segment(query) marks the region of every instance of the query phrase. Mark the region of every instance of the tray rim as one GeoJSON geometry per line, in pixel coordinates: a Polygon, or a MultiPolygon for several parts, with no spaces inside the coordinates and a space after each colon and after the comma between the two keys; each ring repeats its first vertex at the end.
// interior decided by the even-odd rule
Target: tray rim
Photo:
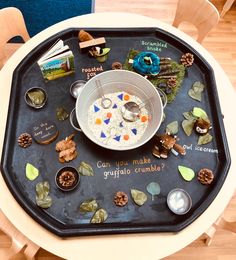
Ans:
{"type": "Polygon", "coordinates": [[[224,172],[226,172],[223,177],[218,178],[221,184],[218,189],[214,188],[208,196],[208,203],[201,204],[193,213],[190,221],[189,219],[182,223],[175,224],[174,228],[170,231],[164,227],[149,225],[132,224],[132,231],[125,222],[126,227],[121,227],[116,224],[111,223],[111,227],[107,227],[107,223],[89,226],[88,230],[84,230],[69,228],[64,225],[63,224],[57,227],[54,225],[50,225],[46,219],[53,219],[47,214],[42,215],[44,218],[38,216],[35,212],[34,207],[26,205],[24,197],[20,195],[22,192],[15,188],[12,179],[4,173],[7,171],[6,159],[8,147],[9,141],[10,143],[9,131],[14,110],[10,105],[16,97],[16,92],[13,91],[16,78],[19,78],[18,72],[24,64],[24,60],[26,59],[34,53],[35,54],[42,46],[63,34],[67,34],[83,29],[79,27],[71,27],[56,33],[52,35],[41,43],[24,57],[14,70],[12,80],[10,98],[8,108],[8,113],[5,132],[2,156],[1,161],[1,170],[3,178],[12,194],[20,205],[35,221],[39,223],[48,230],[59,236],[64,237],[89,235],[133,233],[162,232],[179,232],[198,218],[209,206],[213,201],[223,185],[228,173],[231,163],[231,159],[223,121],[223,116],[221,112],[220,104],[218,95],[217,86],[215,81],[214,72],[212,68],[209,64],[195,49],[178,37],[168,32],[156,27],[130,27],[112,28],[106,27],[94,28],[92,27],[86,28],[86,31],[91,31],[104,32],[108,31],[113,32],[135,32],[146,33],[144,32],[153,33],[161,33],[184,46],[192,52],[207,68],[210,72],[210,80],[214,83],[215,87],[213,92],[214,96],[214,110],[217,114],[217,123],[220,130],[220,135],[224,151],[225,161],[223,166],[221,162],[219,164],[224,172]]]}

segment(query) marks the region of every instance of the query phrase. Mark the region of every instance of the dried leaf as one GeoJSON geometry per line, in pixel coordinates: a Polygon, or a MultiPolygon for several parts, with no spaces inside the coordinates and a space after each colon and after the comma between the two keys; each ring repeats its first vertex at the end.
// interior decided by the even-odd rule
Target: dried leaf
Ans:
{"type": "Polygon", "coordinates": [[[131,195],[134,201],[137,205],[141,206],[145,203],[147,199],[147,195],[143,192],[135,189],[131,189],[131,195]]]}
{"type": "Polygon", "coordinates": [[[193,116],[198,117],[196,118],[208,119],[208,117],[205,111],[202,109],[198,107],[194,107],[192,112],[193,116]]]}
{"type": "Polygon", "coordinates": [[[62,121],[67,119],[69,116],[68,112],[62,107],[58,107],[56,110],[56,115],[58,120],[62,121]]]}
{"type": "Polygon", "coordinates": [[[40,90],[34,90],[36,91],[31,91],[27,92],[27,95],[31,101],[34,105],[39,105],[43,104],[44,100],[45,100],[45,96],[44,93],[40,90]]]}
{"type": "Polygon", "coordinates": [[[27,163],[26,166],[26,175],[27,179],[32,181],[36,179],[37,178],[39,174],[39,170],[31,164],[29,163],[27,163]]]}
{"type": "Polygon", "coordinates": [[[44,208],[49,208],[52,204],[52,198],[47,194],[49,194],[50,186],[48,182],[46,181],[42,182],[37,183],[36,188],[36,203],[39,207],[44,208]]]}
{"type": "Polygon", "coordinates": [[[154,200],[154,196],[160,194],[160,186],[159,184],[155,182],[152,182],[148,184],[146,188],[148,192],[152,195],[152,200],[154,200]]]}
{"type": "Polygon", "coordinates": [[[192,89],[196,92],[201,92],[205,89],[205,85],[202,83],[198,81],[197,81],[193,84],[192,89]]]}
{"type": "Polygon", "coordinates": [[[170,134],[174,135],[178,133],[178,121],[174,121],[170,123],[166,126],[166,133],[170,133],[170,134]]]}
{"type": "Polygon", "coordinates": [[[206,144],[211,142],[213,138],[211,134],[207,133],[207,134],[200,136],[199,137],[198,141],[198,145],[201,145],[206,144]]]}
{"type": "Polygon", "coordinates": [[[195,175],[194,171],[190,168],[183,166],[178,166],[178,169],[180,173],[184,180],[189,181],[191,181],[195,176],[195,175]]]}
{"type": "Polygon", "coordinates": [[[107,211],[105,209],[101,208],[97,210],[94,214],[90,222],[91,223],[101,223],[105,222],[108,216],[107,211]]]}
{"type": "Polygon", "coordinates": [[[38,198],[41,199],[42,199],[49,194],[50,186],[48,182],[46,181],[44,182],[39,182],[36,186],[36,193],[38,198]]]}
{"type": "Polygon", "coordinates": [[[44,208],[45,208],[45,209],[50,207],[52,204],[52,198],[49,196],[45,197],[43,200],[39,199],[36,197],[36,203],[39,207],[44,208]]]}
{"type": "Polygon", "coordinates": [[[192,98],[200,102],[201,102],[201,94],[203,91],[205,87],[201,82],[198,81],[194,83],[192,87],[188,92],[188,95],[192,98]]]}
{"type": "Polygon", "coordinates": [[[188,120],[183,120],[182,125],[182,127],[186,135],[189,136],[191,135],[194,127],[195,121],[195,120],[190,119],[188,120]]]}
{"type": "Polygon", "coordinates": [[[98,204],[96,200],[92,199],[88,200],[87,200],[81,203],[79,210],[79,211],[83,213],[92,212],[96,211],[98,207],[98,204]]]}
{"type": "Polygon", "coordinates": [[[185,118],[185,119],[189,120],[190,119],[194,120],[197,118],[195,117],[194,117],[191,111],[189,112],[184,112],[183,115],[185,118]]]}
{"type": "Polygon", "coordinates": [[[82,175],[85,176],[94,176],[94,172],[93,169],[91,165],[83,161],[82,161],[79,166],[78,168],[78,172],[82,175]]]}

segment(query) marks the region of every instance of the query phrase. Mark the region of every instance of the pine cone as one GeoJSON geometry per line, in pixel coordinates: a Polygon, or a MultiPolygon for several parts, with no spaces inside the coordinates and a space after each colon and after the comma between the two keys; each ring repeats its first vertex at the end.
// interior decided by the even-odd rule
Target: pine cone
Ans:
{"type": "Polygon", "coordinates": [[[71,187],[75,184],[76,180],[75,174],[71,171],[67,171],[69,170],[62,172],[61,175],[59,175],[58,181],[61,186],[66,188],[71,187]]]}
{"type": "Polygon", "coordinates": [[[122,69],[122,64],[119,62],[116,62],[112,63],[112,68],[113,70],[117,70],[122,69]]]}
{"type": "Polygon", "coordinates": [[[203,184],[207,184],[205,185],[211,184],[214,178],[214,174],[213,173],[210,169],[204,168],[202,169],[198,172],[198,180],[203,184]]]}
{"type": "Polygon", "coordinates": [[[180,63],[186,67],[188,67],[192,65],[194,61],[194,57],[193,54],[189,53],[184,53],[186,54],[183,54],[180,60],[180,63]]]}
{"type": "Polygon", "coordinates": [[[169,79],[168,79],[166,83],[168,87],[173,88],[175,88],[177,84],[177,79],[175,78],[171,78],[169,79]]]}
{"type": "Polygon", "coordinates": [[[23,148],[25,148],[29,147],[32,143],[32,138],[30,134],[26,133],[22,133],[18,138],[18,145],[23,148]]]}
{"type": "Polygon", "coordinates": [[[128,198],[127,194],[121,191],[119,191],[115,194],[114,198],[114,202],[116,205],[121,207],[126,205],[128,202],[128,198]]]}

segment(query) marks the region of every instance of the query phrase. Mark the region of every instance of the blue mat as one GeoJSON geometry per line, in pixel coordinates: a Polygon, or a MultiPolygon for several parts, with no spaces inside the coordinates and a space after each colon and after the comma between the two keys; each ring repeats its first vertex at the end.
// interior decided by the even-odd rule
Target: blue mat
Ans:
{"type": "Polygon", "coordinates": [[[72,17],[90,13],[94,11],[94,0],[0,0],[0,8],[11,7],[15,7],[21,10],[23,14],[25,21],[27,29],[31,37],[50,26],[61,21],[72,17]]]}

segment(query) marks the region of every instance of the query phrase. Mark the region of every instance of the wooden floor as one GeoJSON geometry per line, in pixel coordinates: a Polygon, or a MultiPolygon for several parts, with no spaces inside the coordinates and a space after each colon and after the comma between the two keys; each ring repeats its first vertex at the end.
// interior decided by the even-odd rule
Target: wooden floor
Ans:
{"type": "MultiPolygon", "coordinates": [[[[220,21],[216,28],[213,29],[208,36],[204,40],[202,45],[210,52],[221,65],[229,77],[235,88],[236,89],[236,17],[236,3],[234,3],[230,10],[220,21]]],[[[173,21],[177,3],[177,0],[117,0],[113,1],[105,0],[96,0],[95,12],[100,12],[110,11],[117,12],[128,12],[135,13],[155,18],[167,23],[172,24],[173,21]]],[[[187,23],[183,23],[179,28],[185,32],[196,38],[196,31],[194,27],[187,23]]],[[[222,7],[225,0],[214,0],[210,2],[212,2],[217,8],[220,12],[222,9],[222,7]]]]}
{"type": "MultiPolygon", "coordinates": [[[[220,21],[216,28],[214,28],[204,41],[203,45],[215,58],[221,65],[230,79],[236,91],[236,4],[234,4],[231,9],[220,21]]],[[[205,246],[200,238],[185,248],[173,255],[164,259],[168,260],[189,259],[193,260],[197,259],[206,260],[236,260],[236,234],[230,233],[230,232],[218,229],[210,247],[205,246]]],[[[121,12],[130,12],[144,15],[155,18],[167,23],[171,24],[173,20],[177,2],[177,0],[117,0],[113,1],[109,0],[96,0],[95,11],[98,12],[110,11],[121,12]]],[[[236,220],[236,197],[231,200],[231,201],[225,212],[225,215],[228,220],[236,220]]],[[[10,239],[5,234],[0,232],[0,260],[6,260],[1,257],[1,253],[10,246],[10,239]]],[[[61,259],[40,248],[36,258],[41,260],[45,259],[50,260],[57,259],[61,259]]],[[[189,24],[185,24],[179,28],[193,36],[194,36],[195,30],[189,24]]],[[[220,12],[222,8],[224,1],[214,0],[213,2],[220,12]]]]}

